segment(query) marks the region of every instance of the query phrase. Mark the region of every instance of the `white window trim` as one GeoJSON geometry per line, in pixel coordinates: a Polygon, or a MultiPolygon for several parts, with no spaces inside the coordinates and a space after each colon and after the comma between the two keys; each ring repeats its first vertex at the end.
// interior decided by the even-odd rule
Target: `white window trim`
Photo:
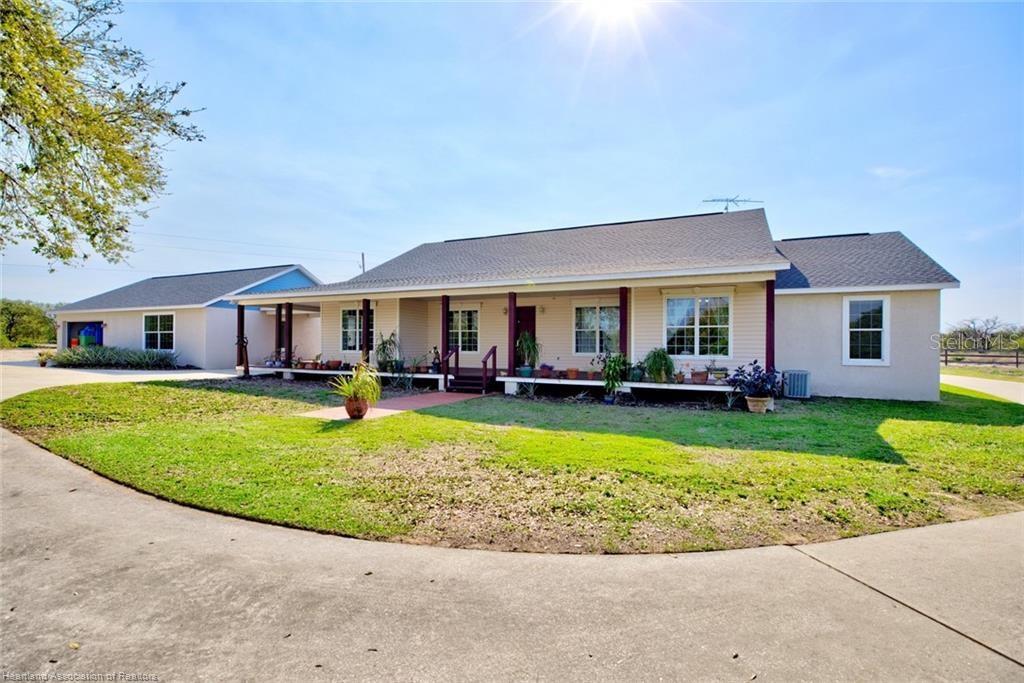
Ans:
{"type": "Polygon", "coordinates": [[[891,304],[889,295],[861,295],[857,296],[844,296],[842,306],[842,323],[843,331],[842,354],[842,365],[847,366],[867,366],[886,367],[890,366],[890,312],[891,304]],[[882,356],[881,360],[867,359],[850,359],[850,340],[849,309],[850,303],[858,301],[875,301],[882,300],[882,356]]]}
{"type": "MultiPolygon", "coordinates": [[[[667,349],[667,303],[668,299],[692,298],[696,301],[704,297],[722,297],[728,299],[729,311],[728,339],[729,349],[729,355],[714,354],[670,355],[673,359],[685,361],[704,361],[713,360],[732,361],[734,352],[735,302],[733,290],[703,290],[699,291],[689,290],[665,292],[662,298],[662,348],[667,349]]],[[[695,348],[699,347],[699,307],[695,312],[695,348]]]]}
{"type": "MultiPolygon", "coordinates": [[[[357,324],[358,322],[358,315],[362,308],[361,305],[355,306],[348,306],[343,304],[339,310],[339,349],[340,353],[357,354],[362,352],[362,348],[350,349],[344,349],[344,337],[345,333],[344,324],[344,312],[353,310],[357,312],[357,324]]],[[[370,351],[372,354],[375,347],[373,336],[377,331],[377,319],[376,306],[371,303],[370,309],[373,314],[374,322],[374,326],[371,331],[370,346],[370,351]]]]}
{"type": "Polygon", "coordinates": [[[453,305],[449,304],[449,313],[468,311],[475,311],[477,314],[477,350],[471,351],[460,349],[460,354],[465,355],[479,355],[483,352],[479,349],[483,348],[482,333],[482,317],[480,304],[473,304],[453,305]]]}
{"type": "Polygon", "coordinates": [[[143,313],[142,320],[142,327],[141,344],[140,348],[143,350],[152,350],[172,352],[176,352],[177,336],[176,314],[174,311],[159,310],[155,311],[150,311],[143,313]],[[153,316],[165,316],[169,314],[172,318],[172,328],[171,332],[172,336],[173,344],[171,349],[147,349],[146,344],[146,318],[153,316]]]}
{"type": "MultiPolygon", "coordinates": [[[[616,299],[614,302],[610,299],[602,300],[573,300],[571,303],[571,320],[570,327],[572,355],[587,358],[592,358],[600,355],[600,309],[605,308],[619,308],[619,303],[616,299]],[[576,341],[576,330],[575,326],[576,316],[576,310],[579,308],[594,308],[598,309],[597,314],[597,334],[598,338],[596,346],[597,352],[582,352],[577,350],[576,341]]],[[[611,353],[617,353],[619,349],[613,349],[611,353]]],[[[619,331],[621,335],[621,327],[619,331]]]]}

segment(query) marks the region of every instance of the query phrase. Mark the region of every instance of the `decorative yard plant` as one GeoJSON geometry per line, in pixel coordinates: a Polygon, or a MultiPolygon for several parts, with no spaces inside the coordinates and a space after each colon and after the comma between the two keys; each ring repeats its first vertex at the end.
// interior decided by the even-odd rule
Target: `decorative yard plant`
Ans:
{"type": "Polygon", "coordinates": [[[649,351],[645,357],[644,364],[647,374],[656,382],[663,383],[667,383],[674,373],[675,369],[672,359],[665,348],[654,348],[649,351]]]}
{"type": "Polygon", "coordinates": [[[733,387],[735,392],[745,397],[748,407],[751,412],[763,413],[774,408],[774,398],[779,394],[780,386],[778,374],[774,368],[766,369],[755,360],[750,366],[740,365],[727,380],[728,384],[733,387]]]}
{"type": "Polygon", "coordinates": [[[393,331],[388,337],[384,337],[382,333],[379,333],[380,340],[374,350],[378,367],[381,371],[388,372],[393,371],[396,362],[400,354],[399,343],[396,335],[393,331]]]}
{"type": "Polygon", "coordinates": [[[362,419],[368,411],[369,407],[376,404],[381,398],[381,384],[377,371],[365,363],[360,363],[356,367],[351,377],[339,376],[332,379],[329,384],[335,392],[345,398],[345,409],[351,419],[362,419]]]}
{"type": "Polygon", "coordinates": [[[532,333],[525,331],[518,336],[516,343],[516,351],[523,360],[523,368],[530,368],[531,370],[536,366],[539,359],[540,346],[532,333]]]}
{"type": "Polygon", "coordinates": [[[168,351],[127,349],[119,347],[90,345],[60,350],[52,356],[51,360],[57,367],[82,368],[99,368],[149,370],[164,370],[175,369],[178,364],[177,354],[168,351]]]}
{"type": "Polygon", "coordinates": [[[613,396],[616,390],[620,387],[630,368],[629,360],[623,353],[612,353],[603,356],[603,362],[602,367],[604,386],[606,393],[613,396]]]}

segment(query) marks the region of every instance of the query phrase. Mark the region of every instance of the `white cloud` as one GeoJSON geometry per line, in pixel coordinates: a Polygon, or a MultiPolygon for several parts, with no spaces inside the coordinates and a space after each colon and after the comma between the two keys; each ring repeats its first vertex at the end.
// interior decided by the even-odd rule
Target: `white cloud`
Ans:
{"type": "Polygon", "coordinates": [[[882,180],[905,180],[921,174],[922,170],[909,169],[904,167],[883,165],[879,165],[867,169],[869,173],[882,180]]]}

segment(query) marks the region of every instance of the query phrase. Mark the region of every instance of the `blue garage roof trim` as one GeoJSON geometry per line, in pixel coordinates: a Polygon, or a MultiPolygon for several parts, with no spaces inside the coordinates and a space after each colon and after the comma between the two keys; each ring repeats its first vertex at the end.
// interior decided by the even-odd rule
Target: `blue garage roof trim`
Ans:
{"type": "Polygon", "coordinates": [[[151,308],[200,307],[212,305],[230,295],[246,291],[270,291],[318,284],[318,280],[299,264],[285,264],[265,267],[157,277],[144,280],[72,303],[56,309],[55,313],[85,311],[126,310],[151,308]],[[274,289],[258,289],[267,286],[274,289]]]}

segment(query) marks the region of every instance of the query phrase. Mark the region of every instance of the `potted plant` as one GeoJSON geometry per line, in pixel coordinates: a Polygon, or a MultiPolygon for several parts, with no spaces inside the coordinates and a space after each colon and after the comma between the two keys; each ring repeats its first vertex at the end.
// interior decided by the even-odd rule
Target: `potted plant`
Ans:
{"type": "Polygon", "coordinates": [[[366,414],[371,406],[376,404],[381,398],[381,384],[377,372],[365,363],[361,363],[356,366],[354,374],[350,377],[340,376],[333,378],[330,383],[331,388],[337,393],[345,398],[345,408],[349,417],[354,420],[362,419],[366,414]]]}
{"type": "Polygon", "coordinates": [[[691,372],[691,382],[695,384],[707,384],[709,379],[709,374],[707,370],[701,370],[693,369],[691,372]]]}
{"type": "Polygon", "coordinates": [[[579,375],[579,368],[569,368],[566,370],[567,378],[570,380],[574,380],[578,379],[579,375]]]}
{"type": "Polygon", "coordinates": [[[605,391],[604,403],[609,404],[614,403],[615,394],[617,390],[621,385],[626,374],[630,368],[630,364],[628,359],[623,353],[611,353],[602,358],[603,368],[602,372],[605,391]]]}
{"type": "Polygon", "coordinates": [[[645,357],[644,364],[647,373],[654,382],[663,383],[667,383],[674,372],[674,363],[665,348],[654,348],[649,351],[645,357]]]}
{"type": "Polygon", "coordinates": [[[642,382],[647,371],[643,362],[638,362],[629,369],[628,376],[630,382],[642,382]]]}
{"type": "Polygon", "coordinates": [[[551,378],[552,374],[554,370],[554,366],[546,363],[542,363],[539,368],[541,378],[546,379],[551,378]]]}
{"type": "Polygon", "coordinates": [[[740,365],[726,381],[738,392],[744,396],[750,412],[763,414],[769,410],[774,411],[774,398],[779,394],[779,380],[778,375],[774,368],[766,369],[755,360],[748,369],[745,365],[740,365]]]}
{"type": "Polygon", "coordinates": [[[708,373],[711,379],[715,380],[716,383],[720,383],[728,378],[729,372],[726,367],[717,365],[715,360],[713,357],[706,367],[708,373]]]}
{"type": "Polygon", "coordinates": [[[531,377],[539,358],[540,346],[532,333],[525,331],[518,336],[516,343],[516,351],[523,360],[523,365],[517,369],[521,377],[531,377]]]}
{"type": "Polygon", "coordinates": [[[53,357],[55,355],[53,351],[47,351],[49,350],[39,352],[37,358],[39,367],[46,367],[48,363],[53,357]]]}
{"type": "Polygon", "coordinates": [[[333,359],[327,361],[327,366],[329,370],[337,370],[341,368],[342,362],[340,359],[333,359]]]}
{"type": "Polygon", "coordinates": [[[432,352],[432,359],[430,371],[433,374],[439,374],[441,370],[441,360],[439,351],[437,346],[434,346],[432,352]]]}
{"type": "Polygon", "coordinates": [[[400,353],[397,335],[393,332],[386,339],[382,333],[378,333],[379,339],[380,340],[374,350],[375,355],[378,368],[384,372],[395,372],[395,363],[400,353]]]}

